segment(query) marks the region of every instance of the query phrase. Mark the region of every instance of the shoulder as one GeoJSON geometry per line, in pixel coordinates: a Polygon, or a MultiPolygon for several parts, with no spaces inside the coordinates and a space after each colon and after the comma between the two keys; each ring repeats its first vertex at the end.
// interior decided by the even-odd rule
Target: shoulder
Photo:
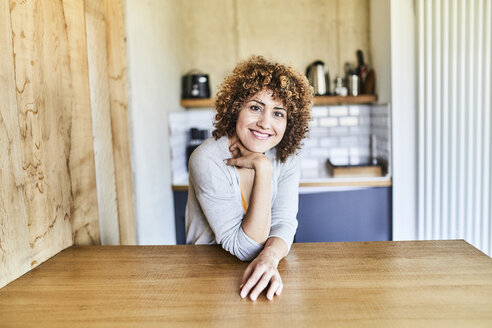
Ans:
{"type": "Polygon", "coordinates": [[[216,185],[232,184],[230,168],[224,163],[224,159],[230,157],[227,147],[227,139],[220,138],[216,140],[213,138],[209,138],[193,151],[190,157],[189,166],[190,182],[192,182],[199,185],[212,187],[216,185]]]}
{"type": "Polygon", "coordinates": [[[274,165],[274,166],[277,170],[282,171],[294,169],[296,169],[300,166],[299,160],[300,162],[299,156],[298,154],[294,154],[288,157],[284,163],[281,162],[276,155],[276,148],[274,148],[267,153],[267,156],[271,161],[274,165]]]}

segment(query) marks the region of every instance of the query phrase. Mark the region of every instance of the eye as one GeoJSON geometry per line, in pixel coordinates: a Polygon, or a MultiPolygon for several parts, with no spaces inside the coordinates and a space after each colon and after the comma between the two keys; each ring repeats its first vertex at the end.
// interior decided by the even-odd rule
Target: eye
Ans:
{"type": "Polygon", "coordinates": [[[253,111],[260,111],[262,110],[261,107],[254,105],[253,105],[249,108],[253,111]]]}
{"type": "Polygon", "coordinates": [[[285,116],[283,112],[277,111],[275,113],[274,111],[274,116],[279,118],[283,118],[285,116]]]}

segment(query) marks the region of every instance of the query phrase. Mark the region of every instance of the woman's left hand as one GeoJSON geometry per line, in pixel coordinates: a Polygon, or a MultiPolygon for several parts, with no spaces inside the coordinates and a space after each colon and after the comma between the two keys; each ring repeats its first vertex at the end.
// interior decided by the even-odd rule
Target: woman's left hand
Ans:
{"type": "Polygon", "coordinates": [[[264,154],[260,153],[252,152],[245,148],[243,144],[238,140],[229,147],[229,150],[233,156],[231,159],[226,159],[226,164],[229,165],[245,168],[256,170],[262,168],[270,168],[273,166],[269,160],[264,154]]]}
{"type": "Polygon", "coordinates": [[[240,294],[241,298],[245,298],[249,294],[251,300],[255,301],[263,290],[264,290],[269,286],[266,295],[267,299],[272,300],[274,295],[280,295],[283,288],[283,283],[277,268],[280,260],[273,255],[260,253],[257,258],[250,263],[243,274],[242,281],[240,288],[240,294]]]}

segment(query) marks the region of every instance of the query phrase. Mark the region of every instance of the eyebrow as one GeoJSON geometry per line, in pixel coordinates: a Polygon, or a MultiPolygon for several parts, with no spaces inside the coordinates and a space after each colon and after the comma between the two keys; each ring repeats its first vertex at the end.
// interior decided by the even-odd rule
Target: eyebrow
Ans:
{"type": "MultiPolygon", "coordinates": [[[[265,106],[265,103],[262,102],[256,99],[254,99],[250,100],[258,103],[262,105],[263,106],[265,106]]],[[[286,111],[287,110],[282,107],[274,107],[274,109],[286,111]]]]}

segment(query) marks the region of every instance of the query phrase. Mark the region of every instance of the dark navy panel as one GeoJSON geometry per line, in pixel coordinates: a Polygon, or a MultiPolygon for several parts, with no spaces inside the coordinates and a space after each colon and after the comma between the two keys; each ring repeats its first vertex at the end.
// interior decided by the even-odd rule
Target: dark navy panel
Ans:
{"type": "MultiPolygon", "coordinates": [[[[306,194],[300,194],[299,199],[299,208],[298,217],[299,225],[294,242],[319,242],[342,241],[369,241],[392,240],[391,195],[391,187],[378,187],[344,191],[334,191],[306,194]]],[[[174,191],[175,223],[177,244],[186,244],[185,227],[185,214],[188,191],[174,191]]]]}
{"type": "Polygon", "coordinates": [[[185,225],[185,215],[188,191],[174,191],[173,193],[174,199],[175,221],[176,236],[176,240],[178,245],[186,244],[185,225]]]}
{"type": "Polygon", "coordinates": [[[299,207],[298,218],[299,224],[295,240],[297,242],[324,242],[347,241],[380,241],[392,239],[391,200],[391,187],[379,187],[344,191],[332,191],[308,194],[301,194],[299,198],[299,207]]]}

